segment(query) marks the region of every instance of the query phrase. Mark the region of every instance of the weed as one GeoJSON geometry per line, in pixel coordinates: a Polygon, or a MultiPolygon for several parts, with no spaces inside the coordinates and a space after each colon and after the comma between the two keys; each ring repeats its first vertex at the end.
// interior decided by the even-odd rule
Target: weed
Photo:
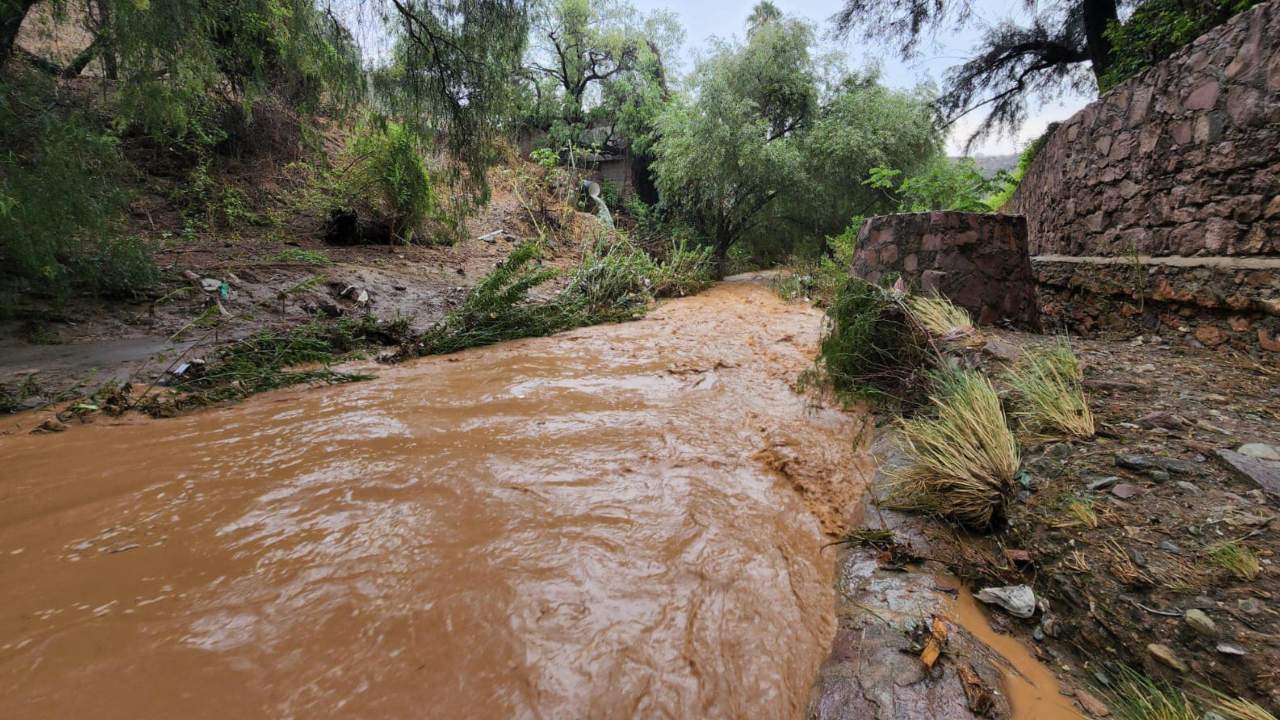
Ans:
{"type": "Polygon", "coordinates": [[[1095,431],[1095,423],[1084,392],[1080,367],[1068,344],[1063,340],[1048,348],[1029,350],[1005,373],[1005,379],[1014,391],[1015,405],[1014,415],[1019,419],[1024,429],[1033,434],[1062,433],[1084,438],[1091,437],[1095,431]]]}
{"type": "Polygon", "coordinates": [[[944,369],[934,374],[933,417],[899,420],[900,441],[905,463],[890,474],[888,501],[898,507],[937,513],[976,528],[987,528],[1002,511],[1020,464],[1019,450],[1007,423],[998,395],[988,378],[975,371],[958,369],[944,369]]]}
{"type": "Polygon", "coordinates": [[[974,325],[971,316],[966,310],[955,305],[945,298],[941,297],[917,295],[908,297],[906,302],[911,313],[932,335],[940,337],[951,337],[972,333],[974,325]]]}
{"type": "Polygon", "coordinates": [[[563,312],[558,305],[547,303],[537,304],[528,302],[529,291],[556,277],[555,269],[537,267],[541,256],[541,245],[535,242],[527,242],[516,247],[498,267],[487,275],[470,291],[462,305],[430,328],[399,353],[398,357],[452,353],[470,347],[490,344],[512,339],[549,334],[565,327],[563,312]]]}
{"type": "Polygon", "coordinates": [[[1199,720],[1200,716],[1191,702],[1180,690],[1166,683],[1156,681],[1127,666],[1116,665],[1109,668],[1110,682],[1102,691],[1117,720],[1199,720]]]}
{"type": "Polygon", "coordinates": [[[35,381],[35,377],[32,373],[21,380],[12,387],[0,382],[0,414],[9,414],[28,409],[39,401],[44,400],[45,390],[35,381]]]}
{"type": "Polygon", "coordinates": [[[173,410],[244,398],[260,392],[302,383],[317,382],[332,384],[368,379],[370,375],[347,373],[333,370],[328,366],[370,345],[387,343],[398,339],[393,331],[369,316],[358,320],[345,318],[332,322],[315,321],[285,330],[265,330],[221,349],[205,364],[194,363],[172,387],[180,396],[172,406],[155,397],[139,405],[142,410],[153,415],[171,415],[173,410]],[[320,368],[299,368],[299,366],[321,364],[320,368]]]}
{"type": "Polygon", "coordinates": [[[333,261],[328,255],[321,251],[292,247],[288,247],[277,254],[275,258],[276,262],[324,266],[334,265],[333,261]]]}
{"type": "Polygon", "coordinates": [[[596,240],[581,262],[570,274],[568,284],[556,301],[569,314],[575,316],[575,325],[587,325],[633,319],[642,315],[653,296],[653,279],[658,273],[658,268],[650,256],[621,234],[606,233],[596,240]]]}
{"type": "Polygon", "coordinates": [[[815,384],[829,387],[844,401],[866,400],[897,405],[914,404],[926,386],[926,372],[932,361],[928,338],[925,332],[908,314],[901,300],[889,291],[857,278],[849,278],[837,294],[827,313],[830,323],[821,342],[815,368],[801,378],[803,385],[815,384]]]}
{"type": "Polygon", "coordinates": [[[1260,562],[1255,554],[1246,546],[1237,540],[1225,540],[1209,545],[1202,554],[1212,563],[1228,571],[1237,578],[1246,581],[1256,580],[1261,572],[1260,562]]]}
{"type": "Polygon", "coordinates": [[[715,270],[710,246],[694,246],[683,240],[673,240],[671,247],[664,261],[658,265],[653,282],[653,294],[657,297],[681,297],[694,294],[709,286],[713,282],[715,270]]]}
{"type": "Polygon", "coordinates": [[[1063,511],[1064,517],[1051,523],[1051,527],[1060,528],[1085,527],[1095,530],[1099,525],[1099,519],[1097,513],[1094,509],[1091,501],[1083,499],[1075,499],[1068,502],[1063,511]]]}
{"type": "Polygon", "coordinates": [[[1215,710],[1227,720],[1277,720],[1275,716],[1258,704],[1243,699],[1226,697],[1219,694],[1215,710]]]}

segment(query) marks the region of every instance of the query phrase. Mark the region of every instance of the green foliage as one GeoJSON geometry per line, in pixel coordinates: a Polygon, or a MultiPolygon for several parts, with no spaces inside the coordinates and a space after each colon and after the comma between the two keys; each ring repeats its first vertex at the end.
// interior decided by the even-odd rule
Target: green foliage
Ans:
{"type": "Polygon", "coordinates": [[[936,157],[917,172],[900,180],[902,172],[886,167],[873,168],[865,182],[867,186],[881,191],[896,203],[898,212],[925,212],[939,210],[952,210],[970,212],[992,212],[992,207],[985,201],[1002,187],[999,180],[985,178],[973,160],[968,158],[955,160],[944,157],[936,157]]]}
{"type": "Polygon", "coordinates": [[[566,327],[564,315],[557,304],[529,302],[528,293],[558,275],[554,269],[539,267],[541,248],[539,243],[527,242],[516,247],[496,269],[484,277],[468,294],[463,304],[412,342],[402,355],[426,355],[451,353],[470,347],[490,344],[513,339],[551,334],[566,327]]]}
{"type": "Polygon", "coordinates": [[[87,113],[75,109],[49,79],[19,70],[0,78],[0,266],[28,282],[33,290],[63,294],[76,287],[110,294],[130,294],[152,284],[156,275],[147,248],[140,240],[119,237],[119,222],[128,196],[124,192],[125,169],[116,138],[99,127],[87,113]]]}
{"type": "Polygon", "coordinates": [[[1000,187],[989,197],[985,201],[992,209],[998,211],[1008,202],[1016,190],[1021,180],[1029,169],[1031,164],[1036,158],[1060,123],[1054,122],[1048,125],[1045,131],[1025,147],[1019,155],[1018,163],[1012,173],[998,174],[994,180],[1000,187]]]}
{"type": "Polygon", "coordinates": [[[1155,680],[1125,665],[1117,664],[1107,668],[1109,683],[1102,689],[1104,697],[1117,720],[1199,720],[1200,714],[1182,691],[1167,683],[1155,680]]]}
{"type": "Polygon", "coordinates": [[[575,318],[573,325],[585,325],[629,320],[642,316],[653,295],[653,279],[657,274],[658,269],[652,258],[621,233],[602,233],[569,277],[569,283],[557,299],[568,317],[575,318]]]}
{"type": "Polygon", "coordinates": [[[536,163],[547,169],[555,168],[559,163],[559,154],[555,150],[548,148],[536,148],[530,154],[530,158],[536,163]]]}
{"type": "MultiPolygon", "coordinates": [[[[343,383],[366,379],[371,376],[332,370],[331,365],[367,347],[396,339],[393,332],[370,316],[359,319],[341,318],[335,321],[316,320],[301,326],[282,330],[268,329],[236,342],[218,351],[203,367],[196,365],[171,387],[180,395],[178,409],[244,398],[260,392],[302,383],[343,383]],[[322,364],[320,368],[300,369],[296,366],[322,364]]],[[[170,414],[172,406],[154,400],[141,406],[144,411],[156,415],[170,414]]]]}
{"type": "Polygon", "coordinates": [[[927,333],[911,317],[902,298],[895,293],[857,278],[848,278],[827,310],[830,323],[821,343],[814,371],[806,376],[806,382],[829,387],[845,402],[864,400],[891,405],[908,405],[918,402],[932,360],[927,333]]]}
{"type": "Polygon", "coordinates": [[[673,240],[665,259],[656,269],[653,282],[653,293],[655,297],[681,297],[697,293],[711,284],[714,278],[715,270],[711,247],[694,245],[683,239],[673,240]]]}
{"type": "Polygon", "coordinates": [[[1235,15],[1259,4],[1263,0],[1147,0],[1138,5],[1126,22],[1112,21],[1105,31],[1106,38],[1111,43],[1113,62],[1099,80],[1100,89],[1104,91],[1138,74],[1148,67],[1168,57],[1192,40],[1235,15]]]}
{"type": "Polygon", "coordinates": [[[349,189],[358,197],[363,196],[377,211],[378,218],[388,221],[393,236],[411,243],[415,230],[433,213],[435,203],[431,179],[424,161],[418,137],[400,123],[375,123],[364,126],[352,139],[350,153],[355,161],[348,173],[349,189]]]}
{"type": "Polygon", "coordinates": [[[660,139],[655,143],[653,168],[664,205],[678,213],[710,244],[723,271],[733,245],[744,243],[752,265],[774,264],[794,253],[815,253],[826,236],[838,234],[852,216],[882,212],[892,205],[884,195],[860,183],[869,171],[881,163],[914,170],[942,145],[929,108],[930,95],[923,90],[907,93],[881,87],[875,75],[839,73],[836,83],[824,82],[819,63],[812,57],[813,32],[806,24],[766,13],[742,45],[720,45],[692,76],[697,95],[692,100],[674,103],[659,117],[660,139]]]}

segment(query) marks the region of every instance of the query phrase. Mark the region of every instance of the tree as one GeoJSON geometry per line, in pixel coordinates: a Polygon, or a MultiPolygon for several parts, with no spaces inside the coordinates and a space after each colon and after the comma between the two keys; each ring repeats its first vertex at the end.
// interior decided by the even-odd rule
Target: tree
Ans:
{"type": "MultiPolygon", "coordinates": [[[[994,133],[1016,130],[1025,118],[1028,99],[1035,96],[1046,97],[1067,90],[1082,92],[1103,89],[1152,62],[1160,60],[1202,32],[1258,1],[1254,0],[1138,0],[1136,11],[1122,24],[1119,19],[1122,0],[1060,0],[1044,7],[1023,25],[1007,19],[986,30],[977,53],[965,63],[949,71],[937,107],[948,122],[984,107],[987,113],[969,142],[994,133]],[[1143,11],[1149,5],[1165,8],[1161,13],[1143,11]]],[[[845,0],[841,10],[832,17],[836,34],[846,36],[858,27],[868,39],[897,38],[901,55],[912,56],[922,38],[946,28],[962,26],[971,19],[973,0],[845,0]]]]}
{"type": "Polygon", "coordinates": [[[669,94],[666,59],[676,54],[684,34],[672,12],[659,11],[643,16],[626,0],[551,0],[534,13],[524,75],[533,98],[530,113],[532,124],[550,129],[556,145],[576,140],[592,122],[607,122],[610,131],[602,144],[609,144],[618,133],[633,141],[642,140],[652,129],[652,119],[669,94]]]}
{"type": "Polygon", "coordinates": [[[759,260],[776,260],[801,243],[822,243],[824,236],[838,234],[855,215],[889,207],[883,195],[861,184],[872,167],[882,163],[914,170],[942,146],[925,89],[908,94],[883,88],[874,74],[843,74],[829,87],[819,79],[818,66],[810,50],[814,38],[808,25],[780,16],[752,26],[744,45],[720,45],[693,75],[694,97],[676,102],[660,116],[655,168],[663,203],[680,214],[705,237],[723,271],[728,252],[735,244],[747,242],[759,260]]]}

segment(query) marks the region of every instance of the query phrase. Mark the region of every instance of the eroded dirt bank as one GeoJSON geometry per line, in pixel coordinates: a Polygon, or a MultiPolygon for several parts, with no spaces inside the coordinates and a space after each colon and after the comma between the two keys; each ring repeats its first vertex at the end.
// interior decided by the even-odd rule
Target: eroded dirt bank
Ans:
{"type": "Polygon", "coordinates": [[[851,448],[855,419],[836,411],[811,409],[788,386],[811,359],[822,317],[815,309],[782,303],[762,284],[732,281],[696,297],[663,304],[646,321],[591,328],[378,370],[380,379],[356,385],[269,393],[234,407],[163,421],[108,419],[60,436],[10,435],[0,447],[0,717],[656,717],[799,717],[833,634],[832,554],[820,550],[828,532],[846,526],[834,507],[849,507],[863,488],[864,459],[851,448]]]}

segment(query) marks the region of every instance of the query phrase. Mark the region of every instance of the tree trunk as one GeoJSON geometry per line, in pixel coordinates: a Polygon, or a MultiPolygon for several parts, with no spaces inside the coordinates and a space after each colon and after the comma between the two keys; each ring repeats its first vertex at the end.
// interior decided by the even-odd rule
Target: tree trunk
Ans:
{"type": "Polygon", "coordinates": [[[1100,79],[1112,63],[1112,48],[1104,33],[1108,23],[1118,18],[1118,13],[1116,0],[1082,0],[1082,13],[1088,54],[1091,62],[1091,67],[1096,79],[1100,79]]]}
{"type": "Polygon", "coordinates": [[[715,270],[718,279],[722,279],[727,275],[728,269],[728,259],[727,254],[733,243],[732,238],[724,237],[718,237],[715,241],[713,255],[715,270]]]}
{"type": "Polygon", "coordinates": [[[12,57],[18,33],[27,14],[37,0],[0,0],[0,68],[12,57]]]}

